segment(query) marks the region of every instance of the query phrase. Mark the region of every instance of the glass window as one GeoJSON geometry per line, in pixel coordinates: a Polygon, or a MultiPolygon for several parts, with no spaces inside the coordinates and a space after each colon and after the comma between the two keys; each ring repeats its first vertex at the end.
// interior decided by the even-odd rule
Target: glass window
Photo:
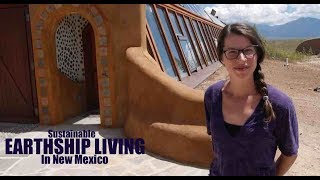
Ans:
{"type": "Polygon", "coordinates": [[[180,44],[183,51],[188,64],[190,69],[190,72],[193,72],[197,71],[197,67],[199,66],[198,62],[196,60],[194,52],[192,48],[191,49],[191,45],[187,38],[182,36],[179,36],[180,44]]]}
{"type": "Polygon", "coordinates": [[[199,15],[205,18],[206,18],[204,11],[204,9],[201,9],[198,4],[195,4],[195,7],[199,15]]]}
{"type": "Polygon", "coordinates": [[[173,54],[175,62],[176,62],[179,73],[181,77],[184,77],[188,75],[186,69],[185,65],[183,64],[182,59],[177,49],[177,46],[174,40],[175,36],[175,34],[174,34],[169,26],[167,17],[166,16],[164,8],[158,7],[157,8],[161,22],[161,23],[163,26],[168,42],[170,48],[173,54]]]}
{"type": "Polygon", "coordinates": [[[204,23],[202,24],[198,22],[199,26],[199,27],[203,27],[201,28],[208,36],[207,43],[208,41],[208,48],[209,46],[211,51],[210,52],[212,56],[211,55],[212,59],[210,59],[216,61],[217,57],[216,46],[215,48],[213,37],[210,32],[209,29],[210,26],[204,23]]]}
{"type": "MultiPolygon", "coordinates": [[[[204,42],[200,33],[197,25],[195,21],[193,20],[192,20],[195,30],[196,33],[202,49],[205,55],[205,57],[208,63],[211,62],[209,61],[210,57],[205,46],[204,42]]],[[[190,24],[190,27],[191,29],[191,25],[189,19],[187,19],[187,24],[190,24]]]]}
{"type": "Polygon", "coordinates": [[[173,26],[176,33],[177,34],[182,34],[181,29],[179,27],[175,14],[171,11],[169,11],[169,16],[173,26]]]}
{"type": "Polygon", "coordinates": [[[216,38],[215,34],[214,27],[210,27],[210,30],[213,37],[216,38]]]}
{"type": "Polygon", "coordinates": [[[211,29],[212,28],[211,26],[207,24],[203,24],[204,28],[206,28],[208,33],[210,36],[212,42],[211,43],[212,46],[214,51],[214,61],[217,61],[218,60],[217,47],[215,40],[217,39],[213,36],[211,29]]]}
{"type": "MultiPolygon", "coordinates": [[[[206,33],[205,29],[203,29],[200,23],[201,22],[197,22],[193,24],[197,27],[197,30],[198,28],[201,32],[202,36],[202,38],[206,46],[210,57],[210,61],[213,61],[214,58],[212,52],[212,47],[210,45],[210,39],[207,39],[211,37],[207,36],[207,31],[206,33]]],[[[193,22],[195,22],[194,20],[193,22]]]]}
{"type": "Polygon", "coordinates": [[[212,26],[208,26],[208,29],[210,34],[213,39],[215,39],[213,28],[212,26]]]}
{"type": "Polygon", "coordinates": [[[192,11],[190,5],[189,4],[185,4],[185,6],[184,7],[189,10],[192,11]]]}
{"type": "Polygon", "coordinates": [[[153,58],[154,60],[155,58],[155,57],[152,51],[152,49],[149,41],[147,37],[147,48],[148,52],[153,58]]]}
{"type": "Polygon", "coordinates": [[[176,75],[170,60],[170,56],[169,55],[164,41],[162,31],[161,33],[160,27],[156,18],[155,15],[153,7],[151,5],[147,4],[146,7],[146,13],[147,21],[149,25],[151,32],[155,42],[160,56],[164,66],[166,72],[172,77],[177,77],[177,75],[176,75]]]}
{"type": "Polygon", "coordinates": [[[204,64],[204,61],[199,48],[195,38],[195,36],[192,30],[191,28],[191,30],[189,29],[190,34],[188,33],[187,32],[187,27],[185,23],[184,24],[183,16],[179,14],[178,17],[178,19],[182,28],[184,36],[185,35],[187,35],[188,39],[189,37],[188,41],[191,42],[191,39],[194,45],[194,47],[199,59],[200,59],[201,64],[204,64]]]}
{"type": "Polygon", "coordinates": [[[219,32],[218,34],[218,29],[216,28],[214,28],[214,32],[215,38],[218,38],[219,32]]]}
{"type": "Polygon", "coordinates": [[[194,4],[190,4],[191,10],[196,14],[198,14],[197,9],[196,9],[194,4]]]}
{"type": "Polygon", "coordinates": [[[219,59],[217,51],[218,41],[216,37],[214,35],[214,27],[210,26],[208,26],[209,33],[211,34],[214,44],[213,45],[215,48],[215,57],[216,57],[215,61],[217,61],[219,59]]]}

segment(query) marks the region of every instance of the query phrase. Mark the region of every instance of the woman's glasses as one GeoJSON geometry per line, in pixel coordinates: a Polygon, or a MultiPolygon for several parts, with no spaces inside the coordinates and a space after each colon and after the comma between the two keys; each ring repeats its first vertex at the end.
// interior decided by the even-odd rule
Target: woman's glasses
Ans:
{"type": "Polygon", "coordinates": [[[247,58],[253,58],[256,53],[257,53],[256,51],[256,47],[258,47],[258,45],[252,45],[250,46],[249,46],[243,49],[231,49],[225,50],[223,51],[227,59],[234,60],[232,59],[237,59],[241,51],[245,56],[247,58]]]}

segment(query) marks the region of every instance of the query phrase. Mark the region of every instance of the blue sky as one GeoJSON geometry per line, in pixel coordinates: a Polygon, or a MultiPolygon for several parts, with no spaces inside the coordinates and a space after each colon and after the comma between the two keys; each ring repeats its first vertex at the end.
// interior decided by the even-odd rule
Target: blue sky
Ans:
{"type": "Polygon", "coordinates": [[[216,14],[222,21],[227,23],[240,22],[245,22],[259,24],[278,25],[286,23],[290,21],[295,20],[301,17],[311,17],[320,19],[320,4],[198,4],[208,12],[211,12],[212,8],[216,10],[216,14]]]}

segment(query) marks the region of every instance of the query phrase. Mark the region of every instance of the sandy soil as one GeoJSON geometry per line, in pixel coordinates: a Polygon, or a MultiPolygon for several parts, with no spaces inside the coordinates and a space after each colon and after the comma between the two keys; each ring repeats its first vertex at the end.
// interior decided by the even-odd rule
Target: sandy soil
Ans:
{"type": "MultiPolygon", "coordinates": [[[[265,75],[266,82],[274,86],[289,95],[292,99],[296,108],[297,115],[299,123],[299,144],[300,144],[298,157],[295,163],[287,173],[290,176],[296,175],[300,176],[305,175],[320,175],[320,92],[314,91],[315,88],[320,87],[320,58],[314,57],[305,62],[289,63],[289,66],[284,66],[284,62],[276,60],[266,60],[262,65],[262,70],[265,75]]],[[[196,88],[204,90],[213,83],[219,80],[227,78],[227,73],[224,67],[222,67],[203,82],[196,88]]]]}

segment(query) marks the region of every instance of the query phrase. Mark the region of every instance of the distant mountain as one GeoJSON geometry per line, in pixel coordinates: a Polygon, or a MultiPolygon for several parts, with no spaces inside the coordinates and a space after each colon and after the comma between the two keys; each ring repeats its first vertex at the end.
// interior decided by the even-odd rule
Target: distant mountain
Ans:
{"type": "Polygon", "coordinates": [[[320,37],[320,19],[312,18],[308,17],[304,17],[287,23],[282,25],[271,26],[263,24],[257,24],[255,25],[258,31],[264,38],[269,39],[292,39],[313,38],[320,37]]]}

